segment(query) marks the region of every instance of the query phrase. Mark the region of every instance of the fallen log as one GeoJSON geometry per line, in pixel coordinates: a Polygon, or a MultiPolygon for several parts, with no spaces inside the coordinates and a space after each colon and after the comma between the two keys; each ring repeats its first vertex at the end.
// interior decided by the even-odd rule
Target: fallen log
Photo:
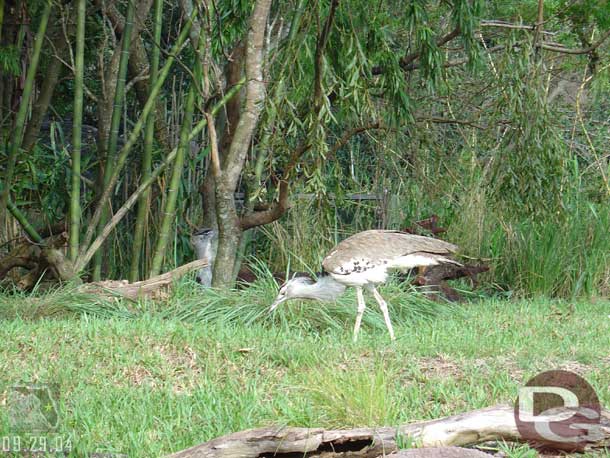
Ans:
{"type": "MultiPolygon", "coordinates": [[[[420,267],[417,276],[412,283],[417,286],[426,286],[431,298],[435,300],[439,300],[443,297],[449,301],[456,302],[460,301],[462,298],[458,291],[450,286],[446,281],[467,277],[471,280],[473,287],[478,287],[478,274],[489,271],[489,267],[481,264],[473,265],[440,264],[440,265],[425,267],[420,267]]],[[[421,220],[415,221],[413,225],[403,229],[406,233],[436,237],[448,230],[438,226],[439,219],[437,215],[432,215],[429,217],[421,220]]]]}
{"type": "MultiPolygon", "coordinates": [[[[440,419],[409,424],[398,427],[361,428],[348,430],[327,430],[320,428],[274,427],[247,430],[220,437],[199,445],[172,454],[167,458],[284,458],[307,457],[338,458],[342,457],[367,458],[375,458],[398,451],[398,443],[405,438],[409,438],[420,447],[444,447],[469,446],[492,441],[528,442],[528,438],[522,436],[516,424],[513,406],[500,405],[440,419]]],[[[610,446],[610,411],[603,410],[600,427],[589,431],[582,449],[586,450],[610,446]]],[[[557,444],[552,442],[542,443],[538,440],[536,446],[557,449],[557,444]]],[[[440,456],[413,452],[408,457],[421,458],[440,456]]],[[[562,408],[554,410],[553,415],[564,414],[571,414],[575,411],[562,408]]],[[[473,455],[454,455],[466,458],[473,455]]]]}
{"type": "Polygon", "coordinates": [[[123,297],[132,300],[136,300],[140,298],[145,297],[158,300],[167,298],[172,283],[179,278],[191,271],[207,266],[208,263],[206,259],[201,259],[186,264],[160,275],[142,281],[130,283],[126,280],[110,280],[88,283],[82,285],[79,290],[83,292],[108,297],[123,297]]]}
{"type": "Polygon", "coordinates": [[[387,455],[387,458],[490,458],[490,455],[477,450],[455,447],[432,447],[430,448],[421,448],[404,450],[387,455]]]}
{"type": "Polygon", "coordinates": [[[467,277],[470,279],[474,288],[478,287],[478,274],[489,271],[489,267],[484,265],[467,265],[441,264],[433,266],[420,268],[417,277],[413,280],[413,284],[417,286],[425,286],[431,294],[431,298],[436,299],[440,299],[439,292],[447,299],[453,302],[457,302],[461,300],[461,296],[458,291],[450,286],[446,281],[467,277]]]}
{"type": "Polygon", "coordinates": [[[15,268],[28,269],[27,273],[23,274],[16,282],[17,287],[22,290],[29,290],[44,277],[65,281],[73,280],[75,276],[72,264],[63,254],[68,238],[66,231],[46,238],[43,244],[39,245],[28,242],[21,242],[9,253],[0,260],[0,280],[4,279],[15,268]]]}
{"type": "Polygon", "coordinates": [[[420,220],[416,221],[413,225],[404,229],[405,232],[413,234],[422,235],[426,235],[434,237],[438,234],[445,233],[447,229],[438,226],[438,215],[431,215],[430,217],[420,220]]]}

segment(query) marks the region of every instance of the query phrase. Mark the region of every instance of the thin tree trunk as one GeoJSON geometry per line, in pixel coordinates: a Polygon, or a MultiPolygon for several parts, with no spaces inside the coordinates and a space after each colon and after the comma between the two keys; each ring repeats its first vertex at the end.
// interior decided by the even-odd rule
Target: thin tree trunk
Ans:
{"type": "Polygon", "coordinates": [[[189,135],[192,125],[196,86],[195,82],[192,82],[188,93],[178,149],[165,204],[162,214],[163,216],[152,261],[149,277],[153,277],[159,274],[164,260],[169,235],[175,214],[176,210],[176,205],[186,153],[189,148],[189,135]]]}
{"type": "MultiPolygon", "coordinates": [[[[148,188],[139,199],[137,216],[135,226],[135,230],[129,279],[131,283],[139,280],[139,266],[148,214],[150,195],[150,188],[148,188]]],[[[155,0],[154,18],[155,17],[154,39],[151,56],[149,88],[154,87],[158,78],[158,71],[160,56],[160,48],[162,25],[162,20],[163,0],[155,0]]],[[[147,119],[145,130],[144,149],[142,159],[141,178],[143,181],[149,178],[151,174],[153,142],[154,138],[156,113],[152,112],[147,119]]]]}
{"type": "MultiPolygon", "coordinates": [[[[240,111],[242,104],[242,97],[238,96],[229,102],[224,110],[220,113],[218,125],[222,127],[221,141],[218,146],[221,162],[224,166],[224,158],[228,153],[240,116],[240,111]]],[[[217,222],[216,199],[215,195],[216,183],[214,175],[209,168],[199,191],[202,197],[203,209],[203,226],[217,229],[218,225],[217,222]]],[[[243,42],[239,42],[232,50],[231,55],[231,60],[226,64],[224,71],[227,88],[233,88],[242,78],[245,47],[243,42]]]]}
{"type": "MultiPolygon", "coordinates": [[[[142,38],[136,33],[131,34],[135,36],[132,42],[128,70],[129,77],[133,79],[141,75],[151,67],[142,38]]],[[[168,153],[172,148],[169,139],[169,135],[163,114],[164,112],[162,103],[158,101],[155,107],[154,114],[155,136],[161,147],[168,153]]],[[[146,103],[153,83],[148,79],[137,79],[134,85],[139,102],[143,107],[146,103]]],[[[114,5],[106,3],[106,12],[114,27],[121,33],[124,26],[124,19],[114,5]]],[[[149,0],[141,3],[136,15],[136,28],[140,29],[147,14],[143,14],[151,8],[147,3],[149,0]]],[[[103,5],[105,3],[97,2],[103,5]]]]}
{"type": "MultiPolygon", "coordinates": [[[[125,83],[128,67],[129,51],[131,44],[131,33],[133,28],[135,12],[135,2],[131,1],[128,4],[125,22],[121,42],[121,53],[114,96],[114,101],[107,150],[103,184],[104,188],[107,186],[114,171],[114,164],[116,159],[118,136],[125,94],[125,83]]],[[[101,200],[99,204],[103,206],[99,224],[100,232],[107,222],[110,209],[110,201],[101,200]]],[[[95,259],[93,273],[93,280],[97,281],[101,278],[102,258],[102,251],[99,251],[95,259]]]]}
{"type": "Polygon", "coordinates": [[[76,260],[78,254],[80,223],[80,185],[81,163],[82,124],[83,110],[84,68],[85,17],[86,19],[86,0],[78,0],[77,5],[77,25],[75,59],[74,92],[74,102],[72,152],[71,187],[69,221],[69,255],[72,262],[76,260]]]}
{"type": "Polygon", "coordinates": [[[34,81],[38,66],[42,45],[46,32],[47,26],[51,11],[51,3],[46,1],[34,43],[32,58],[27,70],[25,83],[22,97],[16,119],[13,137],[8,156],[8,162],[3,183],[3,189],[0,189],[0,227],[4,225],[6,210],[17,159],[22,141],[28,109],[30,99],[33,91],[34,81]]]}
{"type": "Polygon", "coordinates": [[[262,70],[264,36],[270,8],[271,0],[258,0],[251,16],[246,48],[246,100],[227,155],[221,176],[216,179],[216,211],[219,234],[218,251],[214,267],[213,286],[229,287],[234,281],[233,274],[235,261],[241,235],[241,228],[235,205],[234,195],[256,124],[257,124],[265,97],[265,87],[262,70]]]}
{"type": "Polygon", "coordinates": [[[0,0],[0,39],[1,41],[3,27],[4,15],[4,0],[0,0]]]}

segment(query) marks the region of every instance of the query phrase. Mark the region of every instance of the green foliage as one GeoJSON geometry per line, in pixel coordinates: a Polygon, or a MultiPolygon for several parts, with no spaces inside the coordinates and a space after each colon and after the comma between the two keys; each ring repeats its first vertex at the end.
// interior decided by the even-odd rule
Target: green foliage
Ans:
{"type": "Polygon", "coordinates": [[[20,59],[19,51],[15,45],[8,45],[0,48],[0,69],[2,73],[6,73],[15,76],[19,76],[21,72],[21,69],[19,65],[19,57],[20,59]]]}
{"type": "Polygon", "coordinates": [[[532,295],[540,294],[557,297],[565,297],[607,295],[610,291],[610,256],[608,249],[610,238],[608,231],[610,220],[610,213],[606,207],[595,207],[588,203],[579,201],[570,204],[569,213],[561,217],[530,221],[524,220],[516,223],[506,222],[491,237],[494,258],[497,259],[496,280],[523,294],[532,295]]]}
{"type": "MultiPolygon", "coordinates": [[[[62,220],[68,209],[68,197],[65,191],[70,186],[69,167],[70,158],[67,152],[65,134],[58,123],[50,123],[49,144],[38,144],[27,157],[17,163],[16,174],[19,178],[13,185],[14,194],[18,197],[17,204],[38,207],[45,209],[46,223],[62,220]]],[[[83,162],[83,171],[87,170],[90,165],[91,155],[83,162]]],[[[83,188],[83,194],[90,199],[92,195],[87,188],[83,188]]]]}
{"type": "Polygon", "coordinates": [[[568,152],[560,134],[557,115],[551,112],[547,104],[543,78],[539,65],[532,63],[531,51],[526,48],[523,53],[509,54],[504,64],[500,69],[502,94],[505,104],[499,106],[503,111],[510,126],[504,134],[499,147],[500,154],[495,155],[493,169],[492,180],[495,191],[509,207],[509,211],[514,211],[523,215],[533,215],[555,212],[559,209],[567,166],[568,152]]]}
{"type": "Polygon", "coordinates": [[[606,29],[610,27],[610,1],[606,0],[587,0],[576,2],[571,2],[567,0],[560,0],[557,10],[560,11],[561,17],[568,17],[577,24],[581,26],[593,21],[602,29],[606,29]]]}
{"type": "MultiPolygon", "coordinates": [[[[291,211],[280,221],[257,231],[245,257],[268,265],[274,271],[317,269],[324,254],[337,242],[355,231],[377,227],[404,228],[434,213],[449,230],[447,238],[461,246],[466,255],[487,258],[494,270],[483,278],[488,289],[500,288],[525,295],[541,293],[554,296],[595,295],[607,292],[607,258],[604,254],[608,170],[603,161],[607,141],[608,71],[604,64],[608,45],[599,47],[598,73],[583,88],[579,115],[562,85],[567,80],[573,93],[592,57],[536,51],[531,31],[479,26],[479,18],[529,24],[536,20],[538,0],[487,2],[460,0],[449,2],[414,1],[401,4],[357,0],[338,4],[320,69],[322,92],[320,101],[312,100],[317,40],[328,16],[331,2],[291,1],[274,4],[266,41],[265,77],[267,98],[242,178],[248,209],[277,199],[277,183],[300,145],[310,146],[290,173],[292,196],[309,192],[308,200],[293,199],[291,211]],[[333,147],[349,130],[378,121],[385,129],[358,133],[336,152],[333,147]],[[351,201],[349,193],[379,195],[381,200],[351,201]],[[458,27],[460,36],[440,47],[438,41],[458,27]],[[555,266],[543,260],[557,257],[555,266]],[[502,52],[486,52],[503,45],[502,52]]],[[[44,214],[35,225],[65,219],[69,160],[59,125],[53,125],[50,146],[45,142],[17,161],[13,200],[32,215],[44,214]]],[[[200,190],[209,149],[205,136],[197,136],[179,185],[175,225],[165,269],[193,258],[187,234],[202,221],[200,190]]],[[[545,3],[545,40],[576,47],[587,46],[581,39],[596,40],[607,25],[608,2],[554,0],[545,3]]],[[[204,30],[210,26],[211,88],[215,92],[218,73],[228,61],[236,43],[245,36],[253,2],[234,0],[211,5],[209,16],[201,9],[204,30]]],[[[97,8],[87,18],[85,79],[88,95],[84,118],[96,125],[101,91],[100,70],[107,67],[119,37],[97,8]]],[[[170,139],[175,139],[196,54],[189,45],[178,56],[182,65],[175,66],[158,99],[170,139]]],[[[134,220],[128,216],[113,234],[106,250],[109,277],[125,278],[133,239],[134,220]]],[[[140,158],[135,150],[112,195],[112,208],[117,209],[141,181],[140,158]]],[[[166,50],[176,41],[182,15],[178,6],[165,3],[161,47],[166,50]]],[[[163,205],[157,198],[147,208],[151,220],[142,247],[144,268],[159,227],[163,205]]],[[[73,83],[65,77],[56,89],[52,104],[58,118],[71,115],[73,83]]],[[[126,95],[121,130],[125,136],[141,108],[133,90],[126,95]]],[[[19,69],[21,49],[1,48],[0,67],[4,73],[19,69]]],[[[100,163],[94,152],[85,153],[83,175],[92,181],[100,163]]],[[[164,195],[168,181],[161,177],[152,195],[164,195]]],[[[152,50],[151,36],[146,31],[140,34],[149,55],[152,50]]],[[[169,154],[156,144],[153,165],[169,154]]],[[[83,187],[83,202],[92,203],[95,197],[89,187],[83,187]]],[[[213,100],[197,100],[198,107],[208,106],[223,95],[212,94],[213,100]]],[[[91,212],[83,210],[84,228],[91,212]]],[[[124,14],[127,4],[119,1],[118,8],[124,14]]],[[[218,129],[221,133],[224,119],[219,115],[218,129]]],[[[175,58],[163,51],[162,60],[175,58]]]]}

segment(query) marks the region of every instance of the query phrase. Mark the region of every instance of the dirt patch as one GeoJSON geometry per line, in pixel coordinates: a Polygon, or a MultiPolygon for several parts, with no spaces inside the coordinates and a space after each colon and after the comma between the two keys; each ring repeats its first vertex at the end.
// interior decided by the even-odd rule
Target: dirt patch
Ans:
{"type": "Polygon", "coordinates": [[[586,364],[581,363],[577,361],[566,361],[558,363],[557,368],[561,370],[572,372],[582,377],[586,376],[586,374],[593,370],[593,367],[586,364]]]}
{"type": "Polygon", "coordinates": [[[447,378],[460,379],[464,377],[463,364],[457,361],[451,359],[445,355],[438,355],[434,357],[422,358],[418,359],[417,364],[423,374],[430,378],[447,378]]]}

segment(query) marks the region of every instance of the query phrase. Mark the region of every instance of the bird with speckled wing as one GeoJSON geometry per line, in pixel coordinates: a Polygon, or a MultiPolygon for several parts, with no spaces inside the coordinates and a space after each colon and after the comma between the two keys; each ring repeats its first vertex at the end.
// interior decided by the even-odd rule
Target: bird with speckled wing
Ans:
{"type": "Polygon", "coordinates": [[[358,306],[353,338],[357,340],[363,314],[366,307],[363,292],[364,288],[371,292],[381,308],[391,340],[395,339],[394,331],[390,320],[387,304],[377,290],[376,285],[386,283],[390,269],[407,270],[417,267],[430,266],[446,263],[462,265],[450,257],[457,251],[458,247],[442,240],[390,230],[368,230],[354,235],[340,242],[324,259],[322,265],[325,272],[315,282],[308,278],[299,277],[288,281],[281,287],[275,300],[270,309],[271,312],[284,301],[296,298],[326,301],[334,300],[344,293],[347,286],[356,287],[358,306]]]}

